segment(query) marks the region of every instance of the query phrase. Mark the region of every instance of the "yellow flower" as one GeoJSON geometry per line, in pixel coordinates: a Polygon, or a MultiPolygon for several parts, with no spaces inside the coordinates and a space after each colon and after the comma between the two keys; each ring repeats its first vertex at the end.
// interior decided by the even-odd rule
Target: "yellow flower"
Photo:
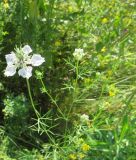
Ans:
{"type": "Polygon", "coordinates": [[[118,93],[118,89],[113,85],[112,84],[109,88],[109,96],[113,97],[114,96],[118,93]]]}
{"type": "Polygon", "coordinates": [[[78,157],[74,154],[70,154],[69,157],[71,160],[76,160],[77,158],[78,157]]]}
{"type": "Polygon", "coordinates": [[[80,159],[83,159],[85,156],[85,154],[79,153],[79,155],[78,155],[80,159]]]}
{"type": "Polygon", "coordinates": [[[109,90],[109,96],[111,97],[115,96],[115,92],[111,90],[110,92],[109,90]]]}
{"type": "Polygon", "coordinates": [[[108,20],[107,18],[103,18],[102,21],[103,24],[105,24],[109,21],[108,20]]]}
{"type": "Polygon", "coordinates": [[[4,8],[7,9],[9,8],[8,0],[3,0],[4,4],[4,8]]]}
{"type": "Polygon", "coordinates": [[[9,4],[8,3],[4,3],[4,8],[7,9],[9,8],[9,4]]]}
{"type": "Polygon", "coordinates": [[[105,46],[101,49],[101,52],[106,52],[106,50],[107,50],[105,46]]]}
{"type": "Polygon", "coordinates": [[[57,47],[61,45],[61,41],[59,40],[55,42],[55,46],[57,47]]]}
{"type": "Polygon", "coordinates": [[[82,148],[83,151],[88,151],[90,148],[91,147],[87,144],[83,144],[81,148],[82,148]]]}
{"type": "Polygon", "coordinates": [[[69,6],[68,9],[69,12],[72,12],[73,11],[73,7],[71,6],[69,6]]]}

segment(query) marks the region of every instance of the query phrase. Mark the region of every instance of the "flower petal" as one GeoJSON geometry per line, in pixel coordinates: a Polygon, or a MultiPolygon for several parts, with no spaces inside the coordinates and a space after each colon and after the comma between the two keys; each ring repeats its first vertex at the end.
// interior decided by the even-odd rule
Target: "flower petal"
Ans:
{"type": "Polygon", "coordinates": [[[12,65],[16,63],[17,58],[14,52],[10,52],[12,53],[10,54],[5,55],[6,60],[7,64],[8,65],[12,65]]]}
{"type": "Polygon", "coordinates": [[[16,69],[15,65],[8,65],[5,70],[4,75],[8,77],[11,76],[12,76],[16,73],[16,69]]]}
{"type": "Polygon", "coordinates": [[[38,66],[42,64],[44,61],[45,63],[45,59],[39,54],[34,54],[31,59],[31,64],[34,66],[38,66]]]}
{"type": "Polygon", "coordinates": [[[30,66],[26,67],[25,67],[19,70],[18,72],[19,76],[23,76],[21,77],[25,78],[29,79],[32,75],[32,67],[30,66]]]}
{"type": "Polygon", "coordinates": [[[32,52],[32,50],[30,46],[29,45],[25,45],[22,49],[22,51],[26,54],[28,54],[32,52]]]}
{"type": "Polygon", "coordinates": [[[85,55],[84,50],[80,48],[79,49],[75,49],[74,54],[73,52],[73,56],[74,56],[76,60],[80,61],[85,55]]]}

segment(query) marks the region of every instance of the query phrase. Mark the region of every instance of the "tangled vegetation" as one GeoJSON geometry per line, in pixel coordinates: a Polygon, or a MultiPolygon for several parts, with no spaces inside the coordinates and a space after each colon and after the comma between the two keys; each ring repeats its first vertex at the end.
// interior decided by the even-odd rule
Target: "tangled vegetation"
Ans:
{"type": "Polygon", "coordinates": [[[135,0],[34,0],[1,0],[0,3],[0,159],[3,160],[136,160],[136,53],[136,4],[135,0]],[[34,54],[31,54],[32,50],[34,54]]]}

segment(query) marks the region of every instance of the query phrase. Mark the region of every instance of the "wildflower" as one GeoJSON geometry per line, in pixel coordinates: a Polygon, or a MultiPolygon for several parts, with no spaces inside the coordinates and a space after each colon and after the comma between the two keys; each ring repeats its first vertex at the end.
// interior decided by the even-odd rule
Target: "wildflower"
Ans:
{"type": "Polygon", "coordinates": [[[112,84],[109,88],[109,96],[112,97],[116,95],[118,91],[118,89],[113,85],[112,84]]]}
{"type": "Polygon", "coordinates": [[[46,18],[42,18],[41,20],[42,22],[46,22],[48,20],[46,18]]]}
{"type": "Polygon", "coordinates": [[[103,18],[102,21],[103,24],[105,24],[109,21],[108,20],[107,18],[103,18]]]}
{"type": "Polygon", "coordinates": [[[107,48],[106,50],[106,47],[103,47],[101,50],[101,52],[106,52],[107,48]]]}
{"type": "Polygon", "coordinates": [[[78,48],[80,49],[75,49],[74,54],[73,52],[73,56],[74,56],[76,60],[80,61],[84,56],[85,54],[83,50],[83,49],[78,48]]]}
{"type": "Polygon", "coordinates": [[[11,52],[11,53],[6,55],[5,58],[6,58],[7,66],[5,70],[4,75],[8,77],[10,76],[14,76],[16,72],[17,69],[19,69],[18,72],[19,76],[23,76],[21,77],[29,79],[32,75],[32,70],[34,66],[40,66],[44,61],[45,63],[45,59],[39,54],[35,54],[31,55],[30,54],[32,51],[31,47],[28,45],[26,45],[22,48],[17,48],[16,47],[15,52],[11,52]]]}
{"type": "Polygon", "coordinates": [[[8,0],[4,0],[4,8],[7,9],[9,8],[8,0]]]}
{"type": "Polygon", "coordinates": [[[89,145],[85,143],[85,144],[82,145],[81,149],[85,152],[90,150],[90,146],[89,145]]]}
{"type": "Polygon", "coordinates": [[[73,11],[73,7],[71,6],[69,6],[68,9],[69,12],[72,12],[73,11]]]}
{"type": "Polygon", "coordinates": [[[62,21],[65,22],[63,23],[67,25],[69,21],[67,20],[62,21]]]}
{"type": "Polygon", "coordinates": [[[109,92],[109,96],[111,97],[115,96],[115,92],[111,90],[109,92]]]}
{"type": "Polygon", "coordinates": [[[85,123],[89,121],[89,116],[85,114],[83,114],[83,116],[82,114],[80,118],[81,122],[85,123]]]}
{"type": "Polygon", "coordinates": [[[8,3],[4,3],[4,8],[7,9],[9,8],[9,4],[8,3]]]}
{"type": "Polygon", "coordinates": [[[61,41],[59,40],[55,42],[55,46],[57,47],[61,45],[61,41]]]}
{"type": "Polygon", "coordinates": [[[70,154],[69,157],[71,160],[76,160],[77,158],[78,157],[74,154],[70,154]]]}

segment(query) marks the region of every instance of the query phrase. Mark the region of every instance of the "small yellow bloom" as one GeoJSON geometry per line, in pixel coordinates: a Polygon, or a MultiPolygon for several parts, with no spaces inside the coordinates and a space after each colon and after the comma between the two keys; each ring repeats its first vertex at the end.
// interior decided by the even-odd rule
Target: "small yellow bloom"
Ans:
{"type": "Polygon", "coordinates": [[[73,7],[71,6],[69,6],[68,9],[69,12],[72,12],[73,11],[73,7]]]}
{"type": "Polygon", "coordinates": [[[118,88],[115,87],[117,86],[111,85],[109,88],[109,96],[113,97],[114,96],[118,93],[118,88]]]}
{"type": "Polygon", "coordinates": [[[101,49],[101,52],[106,52],[106,50],[107,50],[105,46],[101,49]]]}
{"type": "Polygon", "coordinates": [[[70,154],[69,157],[71,160],[76,160],[77,158],[78,157],[74,154],[70,154]]]}
{"type": "Polygon", "coordinates": [[[103,24],[105,24],[109,21],[108,20],[107,18],[103,18],[102,21],[103,24]]]}
{"type": "Polygon", "coordinates": [[[8,3],[4,3],[4,8],[7,9],[9,8],[9,4],[8,3]]]}
{"type": "Polygon", "coordinates": [[[115,92],[111,90],[110,92],[109,90],[109,96],[111,97],[115,96],[115,92]]]}
{"type": "Polygon", "coordinates": [[[88,151],[90,148],[91,147],[87,144],[83,144],[81,148],[82,148],[83,151],[88,151]]]}
{"type": "Polygon", "coordinates": [[[78,156],[81,160],[82,159],[85,157],[85,154],[81,153],[80,152],[78,156]]]}
{"type": "Polygon", "coordinates": [[[4,8],[7,9],[9,8],[9,5],[8,0],[3,0],[4,4],[4,8]]]}
{"type": "Polygon", "coordinates": [[[59,40],[55,42],[55,46],[57,47],[61,45],[61,41],[59,40]]]}

